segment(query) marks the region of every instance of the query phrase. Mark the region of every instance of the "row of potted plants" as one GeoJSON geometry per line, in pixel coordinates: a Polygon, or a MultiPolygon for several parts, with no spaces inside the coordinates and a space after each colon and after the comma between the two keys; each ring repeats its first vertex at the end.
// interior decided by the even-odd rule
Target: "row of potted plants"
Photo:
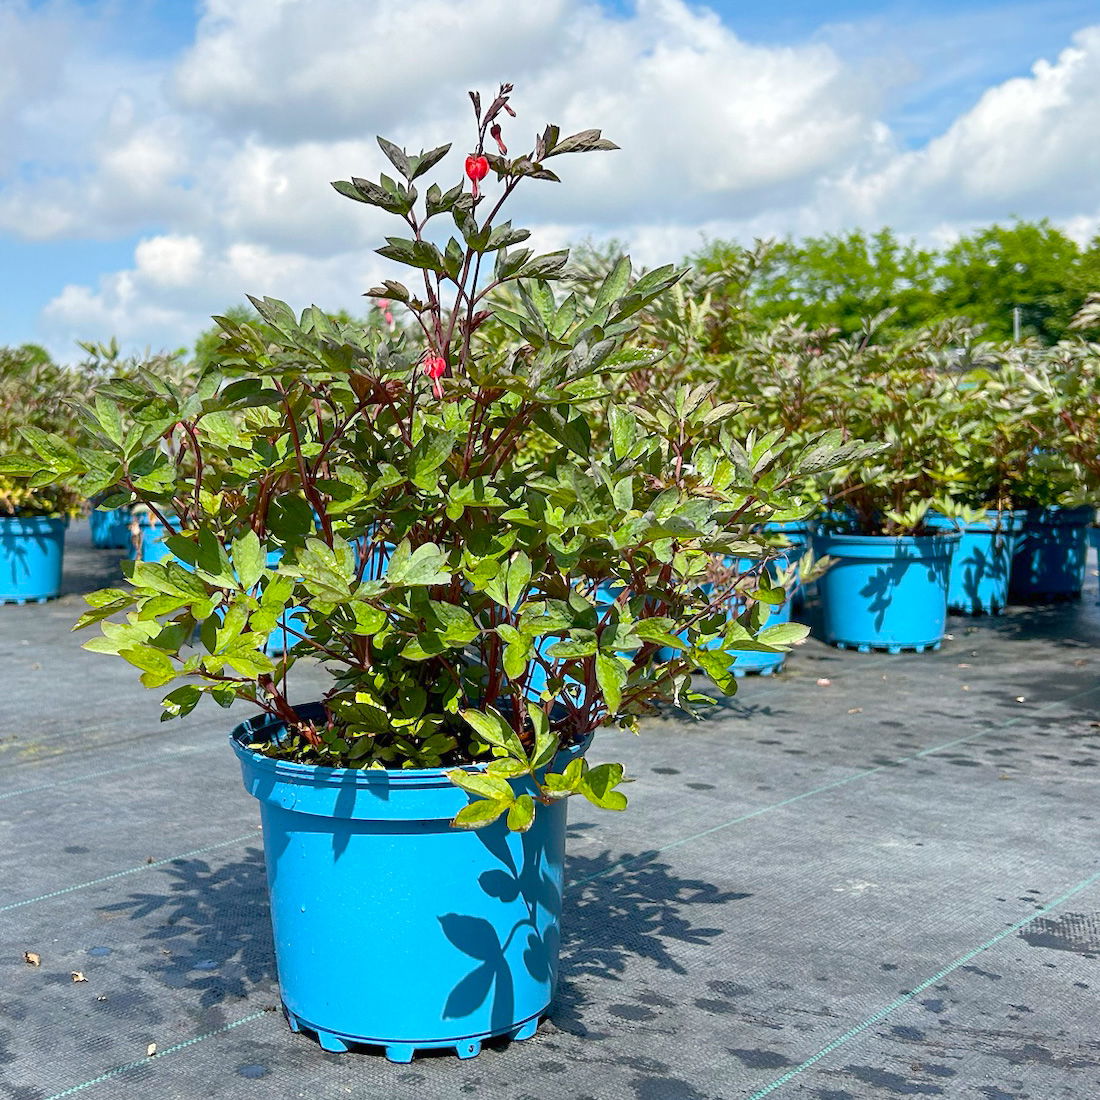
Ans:
{"type": "MultiPolygon", "coordinates": [[[[654,311],[646,331],[649,344],[666,348],[680,378],[716,378],[723,397],[743,402],[742,417],[762,432],[777,431],[794,440],[825,429],[840,430],[844,438],[878,439],[882,445],[872,454],[816,479],[815,551],[834,560],[818,586],[826,640],[855,648],[924,649],[940,644],[947,608],[968,613],[997,613],[1010,601],[1036,602],[1079,597],[1084,579],[1088,528],[1100,498],[1096,443],[1100,428],[1100,347],[1077,338],[1054,346],[991,344],[961,322],[885,338],[885,316],[871,319],[856,337],[807,328],[794,317],[765,328],[745,326],[732,352],[710,354],[716,343],[708,325],[729,325],[730,303],[713,304],[712,286],[740,286],[752,260],[747,252],[734,271],[697,278],[694,290],[654,311]]],[[[660,384],[654,372],[637,385],[660,384]]],[[[1078,323],[1088,327],[1087,305],[1078,323]]]]}

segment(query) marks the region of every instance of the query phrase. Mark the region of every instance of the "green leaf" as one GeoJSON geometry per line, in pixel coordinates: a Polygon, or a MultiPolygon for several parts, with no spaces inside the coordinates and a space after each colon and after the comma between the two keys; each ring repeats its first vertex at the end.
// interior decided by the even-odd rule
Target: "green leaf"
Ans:
{"type": "Polygon", "coordinates": [[[602,764],[589,769],[578,787],[580,793],[591,802],[600,808],[618,811],[625,810],[627,805],[626,796],[614,788],[623,781],[623,765],[617,764],[602,764]]]}
{"type": "Polygon", "coordinates": [[[124,432],[120,410],[116,404],[100,394],[96,394],[94,401],[95,415],[104,432],[110,440],[121,447],[124,437],[124,432]]]}
{"type": "Polygon", "coordinates": [[[535,808],[534,801],[531,795],[525,793],[518,796],[508,812],[507,819],[507,828],[514,832],[526,832],[534,821],[535,808]]]}
{"type": "Polygon", "coordinates": [[[263,575],[266,563],[266,557],[261,548],[258,536],[250,529],[242,536],[232,542],[232,560],[242,587],[248,590],[252,589],[263,575]]]}
{"type": "Polygon", "coordinates": [[[452,148],[449,143],[410,158],[411,167],[410,180],[418,178],[439,163],[452,148]]]}
{"type": "Polygon", "coordinates": [[[442,256],[434,244],[426,241],[414,241],[405,239],[388,237],[386,246],[375,250],[379,255],[413,267],[437,272],[443,274],[446,270],[446,265],[442,256]]]}
{"type": "Polygon", "coordinates": [[[438,601],[430,601],[429,605],[434,616],[440,625],[443,639],[450,647],[461,647],[473,641],[480,632],[469,611],[464,606],[438,601]]]}
{"type": "Polygon", "coordinates": [[[484,712],[470,709],[463,709],[458,712],[481,738],[489,744],[503,749],[516,758],[526,761],[527,755],[522,743],[509,723],[493,707],[486,707],[484,712]]]}
{"type": "Polygon", "coordinates": [[[407,179],[411,179],[410,161],[405,151],[381,136],[376,136],[377,143],[393,165],[402,176],[407,179]]]}
{"type": "Polygon", "coordinates": [[[527,638],[520,641],[509,642],[504,649],[502,661],[505,673],[510,680],[516,680],[523,676],[534,648],[532,643],[527,638]]]}
{"type": "Polygon", "coordinates": [[[569,659],[581,658],[593,655],[597,652],[597,639],[594,631],[586,630],[572,630],[570,634],[570,638],[553,644],[548,648],[547,653],[550,657],[569,659]]]}
{"type": "Polygon", "coordinates": [[[518,278],[529,279],[544,279],[556,277],[562,273],[568,262],[570,250],[566,249],[538,256],[524,264],[518,273],[518,278]]]}
{"type": "Polygon", "coordinates": [[[622,690],[626,683],[628,674],[619,658],[602,653],[598,653],[596,659],[596,671],[597,681],[602,692],[610,715],[616,715],[621,705],[622,695],[622,690]]]}
{"type": "Polygon", "coordinates": [[[468,793],[500,802],[506,805],[511,803],[514,797],[512,789],[506,779],[480,772],[473,772],[462,769],[453,769],[447,773],[449,780],[468,793]]]}
{"type": "Polygon", "coordinates": [[[457,437],[451,432],[433,432],[420,441],[413,450],[409,463],[410,478],[419,488],[430,489],[435,487],[438,479],[432,475],[447,459],[452,454],[457,437]]]}
{"type": "Polygon", "coordinates": [[[479,800],[471,803],[459,811],[451,823],[454,827],[468,829],[475,829],[483,827],[497,820],[505,811],[509,810],[511,804],[486,800],[479,800]]]}
{"type": "Polygon", "coordinates": [[[169,656],[161,650],[149,645],[139,645],[119,650],[119,655],[139,669],[155,676],[163,676],[169,679],[174,677],[176,669],[169,656]]]}
{"type": "Polygon", "coordinates": [[[532,769],[537,770],[550,764],[557,752],[559,744],[559,738],[551,731],[548,717],[543,709],[533,703],[528,703],[527,707],[529,717],[536,734],[534,747],[531,754],[530,763],[532,769]]]}
{"type": "Polygon", "coordinates": [[[802,641],[809,635],[809,627],[799,623],[789,622],[766,627],[757,634],[757,640],[771,646],[788,646],[802,641]]]}
{"type": "Polygon", "coordinates": [[[410,542],[405,538],[396,547],[390,559],[384,578],[389,584],[409,587],[445,584],[450,581],[451,574],[446,568],[446,560],[440,548],[433,543],[424,543],[410,553],[410,542]]]}
{"type": "Polygon", "coordinates": [[[487,766],[486,770],[488,775],[505,779],[516,778],[529,773],[529,768],[527,764],[512,757],[494,759],[487,766]]]}
{"type": "Polygon", "coordinates": [[[505,583],[507,606],[512,607],[517,607],[523,599],[532,575],[532,563],[527,554],[522,551],[518,551],[512,556],[507,569],[505,583]]]}

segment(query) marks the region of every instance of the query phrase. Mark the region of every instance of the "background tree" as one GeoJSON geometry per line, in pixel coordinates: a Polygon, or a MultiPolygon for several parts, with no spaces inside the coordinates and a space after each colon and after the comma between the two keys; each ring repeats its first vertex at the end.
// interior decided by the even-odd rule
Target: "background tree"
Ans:
{"type": "MultiPolygon", "coordinates": [[[[1084,276],[1079,245],[1046,219],[1034,223],[1019,221],[1010,226],[994,225],[962,237],[946,250],[934,273],[940,289],[940,317],[962,317],[984,326],[986,337],[997,341],[1013,338],[1013,308],[1020,307],[1022,337],[1038,337],[1046,345],[1061,339],[1089,288],[1078,285],[1084,276]]],[[[1100,268],[1094,258],[1093,269],[1100,268]]]]}

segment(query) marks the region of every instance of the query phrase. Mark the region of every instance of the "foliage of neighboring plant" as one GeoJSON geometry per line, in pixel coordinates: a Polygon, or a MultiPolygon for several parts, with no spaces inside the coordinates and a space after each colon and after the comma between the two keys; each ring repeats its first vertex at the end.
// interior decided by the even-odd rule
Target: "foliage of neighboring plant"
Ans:
{"type": "Polygon", "coordinates": [[[875,318],[856,336],[846,336],[835,329],[812,329],[792,320],[782,321],[747,342],[741,352],[730,357],[723,370],[723,393],[745,397],[751,419],[795,442],[824,429],[839,430],[845,440],[876,440],[877,446],[854,456],[853,460],[817,480],[816,496],[827,505],[832,518],[864,534],[901,535],[921,533],[929,508],[954,516],[962,514],[951,488],[959,476],[955,446],[959,426],[954,415],[957,394],[956,359],[961,332],[959,326],[938,326],[900,337],[883,331],[883,318],[875,318]]]}
{"type": "MultiPolygon", "coordinates": [[[[1037,470],[1051,471],[1044,485],[1046,496],[1038,504],[1100,504],[1100,344],[1080,339],[1060,341],[1052,348],[1023,357],[1021,372],[1033,391],[1038,409],[1036,428],[1039,439],[1034,460],[1037,470]]],[[[1100,297],[1100,293],[1091,295],[1073,320],[1071,328],[1086,332],[1100,328],[1100,297]]]]}
{"type": "Polygon", "coordinates": [[[395,176],[337,182],[341,194],[392,213],[403,229],[378,251],[411,273],[370,292],[405,307],[414,323],[402,329],[340,322],[311,307],[299,317],[280,301],[254,300],[261,323],[221,317],[224,345],[192,394],[149,371],[104,386],[87,418],[96,441],[74,453],[40,448],[41,479],[81,476],[87,488],[113,492],[107,503],[140,501],[182,529],[167,542],[179,561],[130,564],[126,588],[95,593],[79,626],[101,621],[103,634],[86,645],[130,660],[150,688],[168,687],[165,717],[186,714],[207,694],[223,706],[242,698],[285,721],[290,735],[262,751],[305,762],[355,767],[464,765],[488,758],[488,770],[455,769],[451,778],[477,797],[455,820],[473,828],[502,816],[517,830],[530,825],[536,804],[506,780],[531,775],[544,802],[578,792],[604,808],[623,809],[622,765],[573,762],[561,773],[546,770],[559,746],[578,743],[604,723],[630,727],[662,700],[690,709],[711,700],[691,688],[692,671],[705,669],[723,691],[732,692],[731,650],[782,651],[806,632],[792,623],[760,629],[766,607],[784,598],[762,570],[717,586],[710,583],[716,556],[766,558],[770,550],[754,529],[774,513],[798,506],[790,487],[851,457],[836,435],[789,446],[777,432],[742,436],[738,418],[705,387],[677,388],[628,403],[617,378],[652,362],[658,352],[629,346],[640,317],[681,275],[667,266],[634,278],[624,257],[586,298],[554,288],[568,264],[566,251],[540,255],[524,246],[529,233],[500,217],[505,200],[527,181],[551,181],[564,154],[615,148],[594,129],[567,136],[547,125],[527,154],[508,156],[502,134],[512,89],[505,85],[487,108],[472,94],[477,129],[464,183],[424,184],[450,146],[414,154],[380,138],[395,176]],[[318,658],[333,673],[322,723],[305,720],[294,709],[294,664],[306,655],[318,658]],[[284,659],[264,655],[266,637],[287,607],[304,607],[309,625],[284,659]],[[740,618],[729,619],[724,605],[734,584],[759,601],[740,618]],[[524,440],[536,429],[551,444],[533,457],[524,440]],[[592,423],[607,424],[606,438],[594,445],[592,423]],[[653,659],[667,645],[675,657],[653,659]]]}
{"type": "Polygon", "coordinates": [[[57,480],[51,472],[37,477],[41,465],[30,445],[60,457],[70,453],[82,434],[79,418],[71,403],[86,398],[88,378],[82,371],[57,365],[43,349],[33,345],[0,349],[0,516],[72,517],[79,513],[84,497],[75,478],[57,480]]]}

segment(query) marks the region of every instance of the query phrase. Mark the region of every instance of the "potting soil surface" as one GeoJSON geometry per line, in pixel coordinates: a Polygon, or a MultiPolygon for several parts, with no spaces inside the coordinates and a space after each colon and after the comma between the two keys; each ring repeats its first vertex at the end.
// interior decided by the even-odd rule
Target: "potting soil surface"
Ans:
{"type": "MultiPolygon", "coordinates": [[[[590,758],[624,760],[634,780],[627,813],[604,813],[576,798],[571,804],[560,988],[547,1018],[530,1041],[489,1043],[475,1060],[432,1054],[398,1066],[373,1050],[326,1054],[310,1036],[290,1033],[279,1009],[257,806],[244,790],[225,733],[243,715],[204,706],[183,722],[159,723],[159,693],[143,690],[129,664],[81,650],[71,628],[87,592],[117,578],[117,552],[92,550],[85,524],[73,524],[68,541],[65,596],[46,605],[0,606],[0,1096],[11,1100],[336,1097],[645,1100],[755,1100],[766,1096],[840,1100],[909,1096],[1015,1100],[1100,1098],[1100,611],[1093,560],[1082,602],[1011,610],[1001,618],[952,618],[940,652],[900,655],[843,653],[812,640],[794,652],[781,676],[742,680],[739,693],[699,723],[668,715],[644,722],[640,736],[601,732],[590,758]]],[[[300,666],[296,674],[304,699],[323,682],[322,670],[300,666]]]]}

